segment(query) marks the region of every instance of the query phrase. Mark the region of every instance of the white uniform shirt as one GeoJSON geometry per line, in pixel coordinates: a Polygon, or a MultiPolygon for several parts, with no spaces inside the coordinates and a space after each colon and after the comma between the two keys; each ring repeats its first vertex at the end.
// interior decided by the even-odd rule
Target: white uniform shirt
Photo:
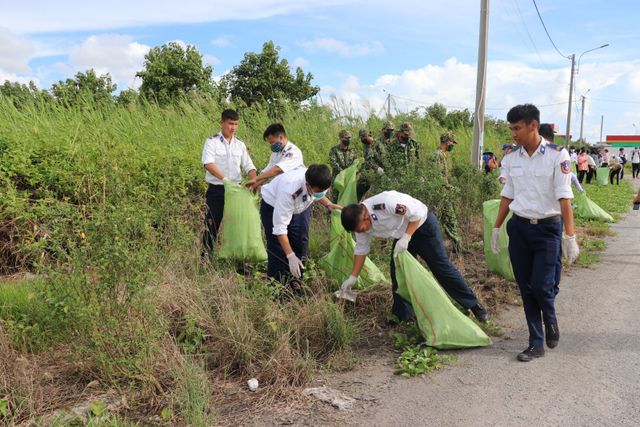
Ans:
{"type": "Polygon", "coordinates": [[[410,221],[420,221],[419,226],[423,224],[427,219],[428,209],[422,202],[408,195],[394,191],[385,191],[362,202],[371,217],[371,227],[367,232],[355,233],[356,238],[355,255],[367,255],[370,250],[370,241],[373,236],[381,238],[393,238],[398,239],[402,237],[406,230],[410,221]]]}
{"type": "Polygon", "coordinates": [[[564,148],[558,151],[560,147],[543,140],[531,158],[524,147],[520,146],[507,155],[503,160],[503,165],[507,179],[506,183],[501,193],[502,196],[513,200],[510,205],[510,210],[519,216],[530,219],[541,219],[561,214],[559,199],[570,199],[574,197],[571,188],[571,173],[569,154],[564,148]]]}
{"type": "Polygon", "coordinates": [[[287,173],[278,175],[270,182],[261,188],[262,200],[274,208],[273,217],[273,227],[272,234],[279,235],[287,234],[287,229],[293,215],[302,213],[310,207],[314,200],[313,196],[309,194],[306,183],[305,175],[307,168],[301,167],[287,173]]]}
{"type": "Polygon", "coordinates": [[[570,158],[571,162],[576,163],[577,163],[578,153],[574,151],[570,154],[570,158]]]}
{"type": "Polygon", "coordinates": [[[587,162],[588,166],[590,166],[596,168],[596,166],[597,166],[595,161],[591,155],[587,154],[586,156],[587,158],[587,162]]]}
{"type": "MultiPolygon", "coordinates": [[[[242,179],[241,168],[247,173],[252,170],[256,169],[243,142],[234,136],[230,143],[226,141],[222,134],[218,133],[205,141],[202,156],[202,165],[213,163],[221,170],[225,177],[234,182],[239,183],[242,179]]],[[[206,182],[215,185],[223,185],[222,181],[214,176],[208,171],[206,171],[205,178],[206,182]]]]}
{"type": "Polygon", "coordinates": [[[631,162],[634,163],[640,163],[640,150],[638,149],[634,149],[632,152],[631,158],[631,162]]]}
{"type": "Polygon", "coordinates": [[[268,165],[261,171],[264,172],[270,169],[274,166],[279,166],[283,173],[285,173],[300,167],[304,167],[304,162],[301,150],[289,140],[281,152],[275,152],[271,154],[268,165]]]}

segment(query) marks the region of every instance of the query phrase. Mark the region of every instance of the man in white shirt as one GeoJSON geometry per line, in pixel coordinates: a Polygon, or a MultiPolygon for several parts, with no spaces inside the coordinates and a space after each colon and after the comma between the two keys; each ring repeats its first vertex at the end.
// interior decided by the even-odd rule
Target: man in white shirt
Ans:
{"type": "Polygon", "coordinates": [[[553,348],[557,345],[560,337],[554,304],[561,272],[561,253],[572,263],[577,258],[579,251],[574,232],[573,220],[570,159],[567,151],[561,147],[546,141],[538,134],[541,113],[533,104],[514,106],[506,115],[514,139],[518,144],[502,161],[507,180],[501,194],[501,202],[492,235],[492,251],[497,254],[499,250],[498,244],[499,230],[509,211],[514,212],[507,224],[507,232],[509,236],[509,252],[514,274],[520,289],[529,332],[529,347],[516,356],[519,361],[527,362],[535,358],[544,356],[544,345],[545,337],[548,348],[553,348]],[[563,224],[566,236],[562,237],[563,224]],[[544,333],[542,327],[544,321],[544,333]]]}
{"type": "Polygon", "coordinates": [[[269,143],[272,152],[268,164],[259,175],[244,184],[254,192],[259,191],[261,185],[276,176],[304,166],[304,159],[301,151],[293,142],[289,141],[284,126],[279,123],[273,123],[266,128],[263,134],[263,139],[269,143]]]}
{"type": "Polygon", "coordinates": [[[318,201],[330,210],[340,207],[331,203],[325,195],[333,180],[328,165],[314,164],[307,168],[302,167],[279,175],[261,188],[262,201],[260,209],[260,214],[266,237],[268,258],[267,275],[272,278],[289,287],[289,291],[297,294],[301,293],[301,279],[308,250],[309,217],[304,213],[310,210],[312,203],[318,201]]]}
{"type": "Polygon", "coordinates": [[[638,147],[634,147],[634,148],[631,155],[632,171],[632,175],[633,179],[636,179],[639,175],[640,177],[640,148],[638,147]]]}
{"type": "Polygon", "coordinates": [[[414,256],[419,256],[426,262],[434,276],[449,295],[465,309],[471,310],[479,321],[485,322],[489,319],[486,311],[458,271],[448,258],[437,219],[422,202],[408,195],[394,191],[386,191],[365,200],[360,204],[350,205],[342,209],[341,218],[344,229],[356,234],[356,246],[354,252],[354,266],[350,277],[343,282],[341,289],[346,292],[354,285],[370,250],[371,237],[394,238],[394,247],[391,259],[391,270],[393,301],[392,313],[401,320],[411,320],[415,317],[411,304],[396,293],[397,287],[394,258],[397,253],[407,250],[414,256]]]}
{"type": "Polygon", "coordinates": [[[242,179],[242,169],[251,179],[256,177],[256,169],[243,142],[235,136],[238,126],[238,113],[230,108],[222,111],[220,123],[221,131],[205,141],[202,156],[202,164],[206,171],[205,179],[208,184],[206,196],[205,231],[203,235],[202,256],[213,255],[213,248],[222,219],[224,207],[224,180],[230,180],[239,184],[242,179]]]}

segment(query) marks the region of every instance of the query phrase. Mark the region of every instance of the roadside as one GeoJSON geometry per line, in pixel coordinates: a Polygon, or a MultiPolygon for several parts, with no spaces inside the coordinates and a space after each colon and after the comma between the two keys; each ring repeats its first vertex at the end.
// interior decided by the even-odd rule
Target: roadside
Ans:
{"type": "MultiPolygon", "coordinates": [[[[595,269],[577,269],[563,277],[557,303],[561,340],[559,347],[548,351],[544,358],[526,364],[515,361],[515,355],[526,346],[527,338],[522,308],[511,307],[502,312],[497,321],[504,329],[506,338],[494,338],[494,345],[488,348],[453,352],[459,357],[455,364],[436,373],[411,379],[401,378],[393,374],[395,353],[386,351],[364,359],[358,368],[345,374],[331,375],[317,380],[314,385],[325,384],[357,399],[353,411],[339,412],[322,403],[313,403],[305,409],[288,416],[257,421],[257,425],[291,424],[298,425],[461,425],[465,424],[488,425],[635,425],[640,412],[640,366],[637,355],[640,350],[640,293],[636,291],[640,283],[637,274],[640,268],[640,216],[633,212],[611,227],[618,236],[605,238],[608,249],[600,254],[600,262],[595,269]]],[[[629,181],[637,189],[640,183],[629,181]]]]}

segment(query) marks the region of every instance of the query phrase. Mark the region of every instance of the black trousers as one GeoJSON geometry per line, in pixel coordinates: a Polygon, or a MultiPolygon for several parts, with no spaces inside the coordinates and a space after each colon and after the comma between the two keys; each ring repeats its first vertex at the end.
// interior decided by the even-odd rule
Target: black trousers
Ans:
{"type": "Polygon", "coordinates": [[[587,173],[587,171],[582,170],[584,171],[578,171],[578,177],[579,183],[583,184],[582,183],[587,173]]]}
{"type": "Polygon", "coordinates": [[[205,230],[203,234],[202,245],[202,254],[212,255],[215,244],[223,216],[224,206],[224,186],[209,184],[206,194],[205,219],[205,230]]]}
{"type": "MultiPolygon", "coordinates": [[[[427,219],[414,233],[409,243],[408,250],[414,257],[418,256],[424,260],[436,279],[449,296],[464,308],[468,309],[478,304],[478,300],[476,296],[467,284],[461,274],[451,262],[447,254],[443,241],[438,221],[433,213],[429,212],[427,219]]],[[[395,272],[395,265],[392,253],[390,269],[392,283],[393,301],[392,313],[402,320],[408,320],[415,317],[411,304],[396,293],[398,285],[395,272]]],[[[393,248],[398,241],[394,240],[393,248]]]]}
{"type": "MultiPolygon", "coordinates": [[[[273,278],[283,284],[297,282],[290,273],[288,260],[284,251],[278,240],[277,235],[273,235],[273,215],[274,207],[262,200],[260,208],[260,215],[266,238],[268,259],[267,272],[268,277],[273,278]]],[[[299,214],[294,214],[289,224],[287,231],[287,235],[292,249],[298,258],[305,264],[308,252],[309,229],[311,214],[311,205],[307,210],[299,214]]]]}
{"type": "Polygon", "coordinates": [[[636,178],[636,177],[640,176],[640,163],[632,163],[632,178],[636,178]]]}
{"type": "Polygon", "coordinates": [[[609,180],[611,185],[613,185],[614,177],[616,178],[616,184],[619,185],[619,181],[621,177],[621,170],[610,170],[609,175],[609,180]]]}

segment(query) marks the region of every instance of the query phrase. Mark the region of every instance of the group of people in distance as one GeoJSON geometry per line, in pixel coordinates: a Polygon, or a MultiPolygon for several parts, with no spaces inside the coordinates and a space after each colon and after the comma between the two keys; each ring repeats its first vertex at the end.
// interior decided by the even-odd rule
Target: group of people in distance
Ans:
{"type": "MultiPolygon", "coordinates": [[[[221,222],[224,205],[224,180],[242,183],[244,171],[248,178],[243,185],[261,195],[260,215],[266,238],[268,258],[267,275],[281,283],[290,294],[302,294],[302,277],[307,256],[312,203],[318,202],[329,210],[340,209],[343,228],[355,234],[356,245],[352,273],[341,285],[342,290],[350,290],[355,284],[369,252],[371,238],[394,239],[390,258],[393,299],[392,313],[400,320],[415,320],[411,304],[396,293],[397,286],[394,257],[403,250],[423,259],[445,291],[465,310],[470,310],[481,323],[489,320],[487,312],[447,255],[438,220],[425,204],[409,195],[394,191],[385,191],[349,206],[338,206],[326,195],[337,173],[352,164],[351,135],[348,131],[339,132],[340,144],[332,148],[329,157],[333,171],[325,163],[305,166],[302,151],[288,138],[283,124],[273,123],[264,130],[263,137],[273,151],[266,167],[258,174],[244,143],[236,137],[238,113],[229,109],[222,112],[219,132],[205,141],[202,157],[208,187],[206,197],[206,229],[202,241],[203,258],[210,259],[221,222]]],[[[522,296],[530,336],[528,348],[517,356],[519,360],[526,361],[544,355],[543,340],[552,349],[559,341],[559,332],[554,306],[560,278],[562,252],[572,262],[579,252],[573,227],[569,152],[543,139],[538,132],[540,113],[534,105],[524,104],[512,108],[507,116],[516,146],[501,160],[505,180],[500,208],[492,237],[492,249],[497,250],[497,232],[511,209],[513,216],[506,227],[510,237],[509,251],[514,271],[522,296]],[[562,237],[563,225],[567,237],[562,237]],[[553,257],[554,263],[546,262],[553,257]]],[[[365,167],[382,174],[389,161],[408,162],[419,156],[418,144],[411,139],[412,131],[410,124],[404,123],[393,138],[393,124],[386,122],[377,143],[367,129],[358,132],[365,149],[365,167]]],[[[456,142],[452,133],[448,132],[441,136],[439,149],[445,155],[456,142]]],[[[358,180],[358,201],[368,192],[370,182],[358,180]]]]}

